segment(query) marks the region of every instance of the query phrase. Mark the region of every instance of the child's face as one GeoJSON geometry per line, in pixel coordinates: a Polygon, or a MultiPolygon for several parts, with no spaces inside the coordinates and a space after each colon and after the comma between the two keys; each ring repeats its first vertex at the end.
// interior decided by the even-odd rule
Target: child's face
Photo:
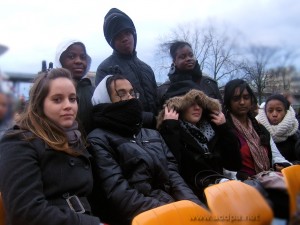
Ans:
{"type": "Polygon", "coordinates": [[[275,99],[269,101],[266,106],[266,114],[271,125],[277,125],[282,121],[286,114],[286,111],[284,105],[281,101],[275,99]]]}

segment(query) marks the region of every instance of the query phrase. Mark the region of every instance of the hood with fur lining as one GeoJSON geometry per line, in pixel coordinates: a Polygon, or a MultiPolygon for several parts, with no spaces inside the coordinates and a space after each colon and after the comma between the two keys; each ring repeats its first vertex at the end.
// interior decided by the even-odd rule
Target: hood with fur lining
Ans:
{"type": "Polygon", "coordinates": [[[164,109],[167,105],[169,109],[174,108],[179,114],[191,105],[196,102],[198,105],[202,107],[203,111],[207,111],[211,112],[216,110],[217,111],[221,111],[222,109],[220,102],[216,99],[207,96],[204,92],[197,90],[194,89],[189,91],[189,92],[182,96],[178,96],[168,99],[165,103],[162,110],[159,113],[157,119],[157,128],[159,128],[162,123],[164,116],[164,109]]]}

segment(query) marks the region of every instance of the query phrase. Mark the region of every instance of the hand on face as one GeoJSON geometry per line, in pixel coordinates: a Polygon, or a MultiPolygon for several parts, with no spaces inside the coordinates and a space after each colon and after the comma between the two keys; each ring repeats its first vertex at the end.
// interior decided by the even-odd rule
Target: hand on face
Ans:
{"type": "Polygon", "coordinates": [[[227,122],[226,121],[224,114],[222,112],[214,111],[210,114],[211,120],[211,121],[217,125],[221,125],[227,122]]]}
{"type": "Polygon", "coordinates": [[[165,113],[164,114],[164,120],[169,120],[167,119],[172,120],[178,120],[179,116],[179,115],[175,109],[174,108],[168,109],[167,105],[164,109],[165,113]]]}

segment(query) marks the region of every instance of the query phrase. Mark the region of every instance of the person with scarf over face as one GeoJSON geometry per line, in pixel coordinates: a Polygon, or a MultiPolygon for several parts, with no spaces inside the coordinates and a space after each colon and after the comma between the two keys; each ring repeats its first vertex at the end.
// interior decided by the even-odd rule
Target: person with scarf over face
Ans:
{"type": "Polygon", "coordinates": [[[256,118],[270,133],[277,147],[280,152],[286,159],[295,164],[300,164],[300,131],[298,130],[299,124],[297,119],[295,116],[295,111],[291,106],[289,102],[283,95],[279,94],[274,94],[267,98],[266,102],[261,104],[258,114],[256,118]]]}
{"type": "Polygon", "coordinates": [[[165,104],[165,108],[158,114],[158,129],[170,149],[173,153],[179,165],[179,169],[180,173],[187,183],[201,199],[204,199],[204,189],[211,184],[216,184],[220,182],[229,180],[223,173],[223,168],[231,170],[239,170],[241,166],[241,159],[239,149],[238,141],[233,132],[226,123],[226,119],[221,111],[221,105],[218,100],[208,97],[201,91],[193,89],[184,95],[168,99],[165,104]]]}
{"type": "Polygon", "coordinates": [[[93,127],[91,121],[91,113],[92,109],[91,98],[95,89],[90,79],[86,75],[89,71],[91,63],[91,57],[87,54],[85,45],[81,41],[74,39],[70,39],[61,42],[57,47],[55,59],[55,68],[63,68],[67,69],[71,72],[73,79],[76,83],[76,88],[78,100],[78,119],[80,127],[82,127],[86,135],[91,131],[93,127]]]}
{"type": "Polygon", "coordinates": [[[120,75],[107,75],[99,84],[95,90],[92,100],[94,106],[93,111],[93,119],[94,123],[97,128],[88,135],[88,141],[90,145],[90,151],[94,160],[94,179],[97,184],[91,199],[92,209],[98,210],[102,219],[109,224],[131,224],[132,219],[141,212],[172,202],[186,199],[201,205],[201,202],[187,185],[179,174],[175,158],[163,140],[158,131],[150,129],[142,128],[142,108],[134,89],[130,82],[120,75]]]}
{"type": "Polygon", "coordinates": [[[158,87],[157,91],[159,108],[163,109],[162,108],[166,100],[172,97],[182,95],[186,93],[186,88],[202,90],[207,96],[217,99],[222,103],[222,97],[218,88],[217,82],[213,79],[207,76],[203,75],[199,64],[194,55],[193,50],[190,43],[183,41],[175,41],[170,44],[170,55],[173,61],[168,75],[170,81],[167,81],[158,87]]]}
{"type": "Polygon", "coordinates": [[[91,215],[91,211],[87,196],[91,193],[93,186],[93,177],[90,160],[91,156],[87,150],[75,119],[78,109],[75,86],[70,71],[60,68],[39,74],[31,88],[28,105],[15,126],[5,133],[0,143],[0,189],[5,211],[6,225],[22,225],[26,224],[35,225],[100,225],[99,218],[91,215]]]}
{"type": "Polygon", "coordinates": [[[113,50],[113,53],[100,64],[97,69],[95,81],[96,86],[107,74],[114,74],[117,69],[118,74],[122,74],[127,79],[128,79],[135,89],[139,94],[139,98],[143,107],[143,127],[150,128],[155,128],[156,123],[157,105],[157,97],[156,93],[157,87],[155,76],[151,67],[147,64],[138,58],[136,50],[137,40],[137,35],[135,26],[131,18],[127,14],[116,8],[111,8],[104,17],[103,31],[106,40],[113,50]]]}
{"type": "MultiPolygon", "coordinates": [[[[243,181],[247,181],[261,172],[273,170],[280,172],[282,168],[286,167],[292,164],[281,155],[267,129],[261,124],[260,125],[253,115],[253,104],[256,102],[254,93],[247,82],[241,79],[234,79],[225,84],[224,95],[224,106],[226,118],[230,127],[234,129],[234,133],[239,140],[242,166],[240,170],[233,172],[226,171],[227,175],[231,174],[231,176],[243,181]]],[[[287,192],[285,190],[270,188],[264,188],[267,192],[269,201],[271,200],[275,216],[281,218],[289,218],[289,201],[287,192]]]]}

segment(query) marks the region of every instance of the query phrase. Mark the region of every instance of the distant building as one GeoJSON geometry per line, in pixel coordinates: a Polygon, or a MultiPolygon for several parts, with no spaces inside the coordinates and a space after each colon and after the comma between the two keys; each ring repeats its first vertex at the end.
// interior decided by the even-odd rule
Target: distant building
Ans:
{"type": "Polygon", "coordinates": [[[15,72],[7,72],[6,74],[5,72],[6,78],[2,83],[3,83],[2,86],[9,87],[10,90],[9,90],[17,99],[21,98],[25,98],[26,101],[29,97],[29,91],[32,85],[33,80],[36,75],[36,74],[21,73],[15,72]]]}
{"type": "Polygon", "coordinates": [[[271,76],[269,80],[266,85],[266,88],[264,89],[265,97],[267,97],[272,94],[277,93],[282,93],[286,91],[287,91],[293,94],[295,99],[295,104],[294,102],[293,107],[298,109],[300,106],[300,73],[294,68],[296,67],[283,67],[272,70],[271,71],[271,76]]]}
{"type": "MultiPolygon", "coordinates": [[[[12,72],[9,72],[5,73],[5,80],[0,84],[10,90],[7,91],[13,93],[15,97],[19,99],[19,98],[24,97],[27,101],[29,97],[29,91],[32,85],[32,83],[36,75],[37,74],[12,72]]],[[[87,75],[91,80],[94,85],[95,83],[95,76],[96,72],[91,72],[90,70],[87,75]]]]}

